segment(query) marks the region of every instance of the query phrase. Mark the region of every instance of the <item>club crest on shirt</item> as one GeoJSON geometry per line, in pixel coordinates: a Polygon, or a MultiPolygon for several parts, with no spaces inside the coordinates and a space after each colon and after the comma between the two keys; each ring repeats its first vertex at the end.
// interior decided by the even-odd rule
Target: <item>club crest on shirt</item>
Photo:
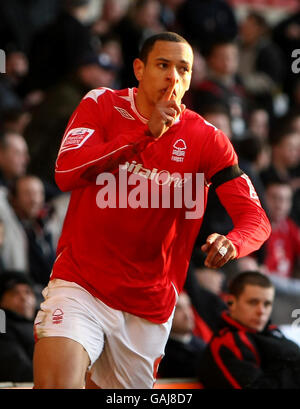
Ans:
{"type": "Polygon", "coordinates": [[[177,162],[183,162],[184,160],[185,154],[186,149],[187,149],[185,141],[183,139],[179,139],[173,144],[173,148],[174,148],[172,152],[171,160],[177,162]]]}
{"type": "Polygon", "coordinates": [[[62,323],[63,319],[63,315],[64,315],[63,311],[59,308],[58,308],[53,312],[52,316],[52,320],[53,324],[58,324],[62,323]]]}

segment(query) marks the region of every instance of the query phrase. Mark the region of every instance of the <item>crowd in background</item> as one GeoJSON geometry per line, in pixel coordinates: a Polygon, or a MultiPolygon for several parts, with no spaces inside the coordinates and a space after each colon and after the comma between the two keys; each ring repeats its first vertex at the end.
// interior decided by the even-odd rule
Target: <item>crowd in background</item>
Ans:
{"type": "MultiPolygon", "coordinates": [[[[300,7],[271,23],[267,13],[250,7],[242,19],[228,0],[46,0],[28,1],[14,0],[0,3],[0,48],[6,52],[6,72],[0,75],[0,275],[23,273],[31,284],[38,303],[41,299],[41,291],[48,282],[70,194],[60,192],[54,181],[54,166],[61,140],[70,116],[82,98],[90,89],[102,86],[117,89],[136,86],[137,82],[133,75],[132,62],[138,55],[140,45],[148,36],[165,30],[178,32],[193,46],[195,57],[191,87],[182,101],[227,135],[239,155],[239,165],[249,178],[249,194],[256,195],[252,188],[252,183],[272,224],[272,235],[259,251],[244,258],[230,262],[221,271],[210,271],[204,267],[204,255],[200,249],[209,234],[215,232],[226,234],[234,226],[212,187],[209,192],[206,214],[196,242],[190,266],[202,288],[218,296],[226,290],[229,281],[241,271],[250,270],[260,271],[269,276],[276,288],[276,295],[272,319],[277,325],[290,325],[296,317],[293,313],[300,305],[300,81],[293,50],[300,49],[300,7]]],[[[207,342],[206,334],[198,334],[199,338],[207,342]]],[[[188,331],[196,336],[193,324],[188,331]]],[[[202,342],[194,339],[193,348],[202,342]]]]}

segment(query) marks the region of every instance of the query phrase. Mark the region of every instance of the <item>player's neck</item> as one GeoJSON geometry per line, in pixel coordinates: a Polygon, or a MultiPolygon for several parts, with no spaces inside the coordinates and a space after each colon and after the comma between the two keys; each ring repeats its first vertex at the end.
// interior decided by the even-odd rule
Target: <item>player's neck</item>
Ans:
{"type": "Polygon", "coordinates": [[[149,103],[149,101],[145,95],[141,90],[137,89],[137,93],[134,96],[135,100],[135,104],[136,108],[140,115],[147,119],[149,119],[151,115],[154,108],[154,106],[153,105],[149,103]]]}

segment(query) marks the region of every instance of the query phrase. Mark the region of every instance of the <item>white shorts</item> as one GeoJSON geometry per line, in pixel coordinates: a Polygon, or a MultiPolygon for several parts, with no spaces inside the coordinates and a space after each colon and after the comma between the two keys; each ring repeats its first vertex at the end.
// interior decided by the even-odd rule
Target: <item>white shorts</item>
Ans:
{"type": "Polygon", "coordinates": [[[87,291],[76,283],[58,279],[50,280],[48,285],[43,291],[44,301],[41,305],[35,320],[35,335],[36,339],[53,336],[60,336],[72,339],[80,343],[86,350],[90,358],[91,378],[97,385],[104,389],[121,388],[152,388],[156,379],[156,372],[159,363],[164,354],[165,345],[171,328],[174,311],[166,323],[156,324],[131,314],[110,308],[100,300],[94,297],[87,291]]]}

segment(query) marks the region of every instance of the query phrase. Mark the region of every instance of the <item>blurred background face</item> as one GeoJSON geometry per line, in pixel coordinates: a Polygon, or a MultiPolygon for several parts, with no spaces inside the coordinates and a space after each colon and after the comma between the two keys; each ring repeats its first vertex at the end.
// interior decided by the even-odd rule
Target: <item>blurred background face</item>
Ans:
{"type": "Polygon", "coordinates": [[[210,56],[209,55],[208,62],[209,66],[212,70],[221,75],[232,75],[236,74],[238,67],[239,60],[238,55],[238,48],[233,44],[227,44],[223,45],[220,45],[215,48],[210,56]]]}
{"type": "Polygon", "coordinates": [[[259,24],[256,20],[256,18],[252,16],[248,16],[243,22],[240,27],[240,35],[242,40],[245,45],[254,45],[261,36],[265,34],[265,28],[259,24]]]}
{"type": "Polygon", "coordinates": [[[106,20],[112,23],[116,23],[122,19],[126,13],[127,10],[129,5],[129,1],[127,0],[106,0],[104,3],[102,11],[102,17],[106,20]]]}
{"type": "Polygon", "coordinates": [[[6,65],[6,72],[12,79],[16,80],[26,75],[28,71],[28,64],[27,57],[21,52],[12,52],[7,56],[6,65]]]}
{"type": "Polygon", "coordinates": [[[33,319],[35,314],[36,304],[36,299],[34,294],[30,286],[26,284],[17,284],[11,289],[6,291],[3,296],[0,302],[0,307],[14,312],[27,318],[28,319],[33,319]]]}
{"type": "Polygon", "coordinates": [[[298,165],[300,161],[299,153],[300,143],[300,134],[296,133],[288,135],[277,145],[273,147],[273,152],[275,156],[275,160],[278,159],[287,167],[293,167],[298,165]]]}
{"type": "Polygon", "coordinates": [[[196,277],[200,285],[210,291],[216,294],[220,294],[221,292],[224,278],[223,273],[217,270],[216,270],[205,268],[201,269],[196,269],[195,272],[196,277]]]}
{"type": "Polygon", "coordinates": [[[16,210],[20,217],[27,219],[32,219],[37,218],[39,214],[43,207],[45,198],[44,193],[44,187],[42,182],[38,178],[32,177],[27,177],[29,178],[24,178],[18,181],[17,185],[15,203],[16,210]]]}
{"type": "Polygon", "coordinates": [[[115,72],[111,70],[107,70],[95,64],[91,64],[82,66],[78,70],[78,76],[82,84],[88,89],[97,88],[101,86],[106,87],[111,87],[116,76],[115,72]]]}
{"type": "Polygon", "coordinates": [[[147,0],[149,1],[145,1],[144,5],[138,8],[136,12],[134,21],[142,27],[152,29],[150,28],[154,28],[158,25],[161,7],[159,1],[155,0],[147,0]]]}
{"type": "Polygon", "coordinates": [[[229,117],[225,114],[221,113],[208,113],[204,115],[204,118],[210,123],[220,130],[225,133],[225,134],[230,140],[232,137],[232,133],[230,121],[229,117]]]}
{"type": "Polygon", "coordinates": [[[251,114],[249,121],[249,129],[258,137],[264,140],[268,139],[269,129],[269,116],[268,112],[262,109],[258,109],[251,114]]]}
{"type": "Polygon", "coordinates": [[[180,335],[190,334],[194,328],[194,316],[190,300],[187,294],[181,293],[178,298],[174,315],[171,332],[180,335]]]}
{"type": "Polygon", "coordinates": [[[248,328],[258,331],[262,331],[270,318],[274,297],[274,287],[266,288],[254,285],[247,284],[245,287],[243,292],[237,297],[233,296],[229,297],[233,304],[229,307],[230,315],[232,318],[248,328]]]}
{"type": "Polygon", "coordinates": [[[279,222],[285,219],[289,214],[291,209],[292,203],[292,188],[288,185],[275,185],[275,184],[268,187],[265,193],[266,197],[266,202],[271,222],[279,222]]]}
{"type": "Polygon", "coordinates": [[[26,171],[29,160],[28,148],[25,139],[21,135],[17,134],[10,134],[6,136],[6,141],[5,146],[0,149],[0,168],[1,170],[7,178],[15,178],[24,175],[26,171]]]}

